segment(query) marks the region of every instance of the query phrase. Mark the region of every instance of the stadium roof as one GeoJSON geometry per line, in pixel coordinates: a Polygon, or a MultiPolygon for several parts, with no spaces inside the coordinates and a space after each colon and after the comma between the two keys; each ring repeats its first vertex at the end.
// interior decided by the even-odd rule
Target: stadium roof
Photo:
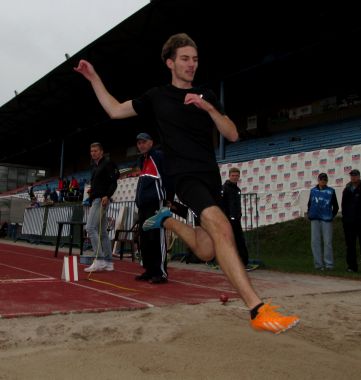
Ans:
{"type": "Polygon", "coordinates": [[[317,2],[308,8],[307,3],[291,4],[286,9],[284,4],[259,4],[229,0],[218,2],[207,2],[200,0],[159,0],[153,1],[60,65],[0,108],[0,137],[1,141],[0,162],[19,163],[55,167],[59,162],[61,139],[65,140],[66,154],[66,166],[75,156],[88,155],[89,143],[96,140],[123,149],[134,143],[134,136],[140,131],[153,129],[143,120],[135,119],[118,121],[110,120],[98,103],[88,82],[72,69],[82,57],[93,63],[111,93],[120,100],[133,98],[154,85],[167,82],[169,74],[160,59],[161,46],[172,33],[186,32],[198,43],[200,58],[200,65],[197,80],[201,83],[207,83],[217,90],[220,80],[224,80],[226,111],[237,121],[241,114],[250,113],[277,104],[301,102],[306,98],[332,95],[335,91],[358,90],[360,86],[360,65],[359,42],[361,37],[358,14],[350,5],[330,5],[329,1],[326,8],[317,2]]]}

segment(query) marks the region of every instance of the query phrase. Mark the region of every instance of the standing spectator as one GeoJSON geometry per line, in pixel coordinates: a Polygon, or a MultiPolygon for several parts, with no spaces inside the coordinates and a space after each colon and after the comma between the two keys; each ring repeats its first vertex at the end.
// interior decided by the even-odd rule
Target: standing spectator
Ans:
{"type": "Polygon", "coordinates": [[[50,195],[51,191],[48,184],[46,184],[46,187],[44,191],[43,198],[44,196],[44,198],[45,203],[48,199],[50,195]]]}
{"type": "Polygon", "coordinates": [[[241,191],[237,184],[240,178],[240,171],[237,167],[233,167],[229,169],[229,179],[223,184],[222,191],[223,203],[224,207],[224,211],[230,222],[233,231],[238,252],[242,262],[248,272],[249,271],[254,269],[258,266],[249,265],[249,256],[241,224],[241,218],[242,214],[241,205],[241,191]]]}
{"type": "Polygon", "coordinates": [[[311,189],[308,205],[308,217],[311,222],[311,245],[314,261],[314,265],[317,270],[332,270],[334,266],[333,247],[332,243],[333,237],[333,228],[332,221],[337,214],[339,209],[335,190],[327,185],[328,181],[328,177],[326,173],[320,173],[318,177],[318,183],[315,187],[311,189]],[[324,253],[322,256],[321,239],[323,237],[324,253]]]}
{"type": "Polygon", "coordinates": [[[34,189],[34,185],[32,184],[31,183],[28,187],[28,194],[31,201],[34,197],[35,199],[34,189]]]}
{"type": "Polygon", "coordinates": [[[342,216],[344,233],[347,251],[346,254],[347,272],[358,272],[358,266],[356,250],[356,243],[358,239],[361,250],[361,190],[360,171],[356,169],[350,170],[350,181],[343,190],[341,207],[342,209],[342,216]]]}
{"type": "Polygon", "coordinates": [[[65,193],[65,184],[63,178],[60,178],[59,176],[58,182],[58,186],[57,188],[59,192],[59,202],[63,202],[64,201],[65,193]]]}
{"type": "MultiPolygon", "coordinates": [[[[154,215],[159,208],[163,206],[163,202],[166,196],[163,180],[163,153],[153,148],[153,138],[147,133],[141,133],[137,135],[137,147],[141,155],[138,162],[138,167],[141,169],[136,191],[136,197],[135,201],[138,208],[139,225],[142,226],[146,219],[154,215]]],[[[165,232],[163,228],[155,230],[144,231],[141,227],[139,231],[140,237],[140,249],[143,265],[145,272],[135,278],[137,281],[148,281],[155,284],[158,284],[167,282],[167,254],[165,240],[165,232]]]]}
{"type": "Polygon", "coordinates": [[[110,117],[120,119],[143,115],[156,122],[165,156],[165,174],[172,177],[178,199],[194,212],[200,221],[200,226],[194,228],[172,217],[169,208],[165,207],[159,210],[155,217],[149,218],[143,225],[143,230],[164,227],[174,232],[204,261],[208,261],[216,257],[225,274],[250,310],[250,322],[253,328],[278,333],[286,330],[297,324],[300,319],[296,316],[285,316],[276,311],[277,307],[263,303],[255,291],[239,259],[230,223],[220,208],[221,202],[221,179],[213,147],[214,127],[227,139],[235,142],[238,138],[237,128],[233,121],[223,114],[213,91],[204,87],[194,87],[192,83],[198,67],[198,53],[196,43],[186,34],[180,33],[170,37],[164,45],[162,51],[162,59],[171,73],[171,84],[152,88],[136,99],[119,102],[109,93],[92,65],[85,60],[81,60],[75,70],[89,80],[99,101],[110,117]]]}
{"type": "Polygon", "coordinates": [[[63,188],[64,200],[67,201],[68,201],[69,191],[70,185],[70,181],[66,176],[63,180],[63,188]]]}
{"type": "Polygon", "coordinates": [[[55,188],[53,188],[50,194],[50,200],[55,203],[58,202],[59,199],[58,194],[55,188]]]}
{"type": "Polygon", "coordinates": [[[86,179],[84,178],[80,180],[79,185],[79,194],[81,199],[83,196],[86,183],[86,179]]]}
{"type": "Polygon", "coordinates": [[[30,199],[30,204],[29,208],[35,208],[40,207],[40,204],[34,192],[34,186],[32,183],[28,188],[28,192],[30,199]]]}
{"type": "Polygon", "coordinates": [[[69,192],[73,194],[71,195],[77,196],[79,193],[79,184],[77,180],[73,175],[72,178],[70,182],[69,188],[69,192]]]}
{"type": "Polygon", "coordinates": [[[119,171],[116,164],[105,158],[103,148],[101,144],[97,142],[90,145],[90,154],[93,162],[91,180],[90,196],[92,200],[92,205],[90,209],[86,226],[86,230],[90,239],[95,256],[95,259],[92,265],[84,269],[85,272],[112,271],[114,270],[112,259],[112,250],[110,241],[107,230],[107,219],[106,215],[110,200],[117,187],[117,180],[119,176],[119,171]]]}
{"type": "Polygon", "coordinates": [[[6,237],[8,233],[8,227],[9,227],[7,222],[5,221],[2,225],[1,223],[0,231],[0,235],[1,239],[2,237],[6,237]]]}
{"type": "Polygon", "coordinates": [[[40,207],[40,204],[37,198],[37,197],[34,196],[31,200],[31,202],[29,208],[36,208],[40,207]]]}

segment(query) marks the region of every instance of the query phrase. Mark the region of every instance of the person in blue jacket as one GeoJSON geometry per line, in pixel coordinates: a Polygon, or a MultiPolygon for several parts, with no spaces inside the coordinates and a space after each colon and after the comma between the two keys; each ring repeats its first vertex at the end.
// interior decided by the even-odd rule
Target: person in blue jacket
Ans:
{"type": "Polygon", "coordinates": [[[328,181],[328,177],[326,173],[320,173],[318,177],[318,183],[315,187],[311,189],[308,205],[308,217],[311,222],[311,245],[314,261],[314,265],[317,270],[331,270],[334,268],[333,247],[332,243],[333,235],[333,229],[332,222],[334,218],[338,213],[339,207],[335,191],[332,187],[327,186],[328,181]],[[324,253],[322,256],[321,240],[323,238],[324,253]]]}

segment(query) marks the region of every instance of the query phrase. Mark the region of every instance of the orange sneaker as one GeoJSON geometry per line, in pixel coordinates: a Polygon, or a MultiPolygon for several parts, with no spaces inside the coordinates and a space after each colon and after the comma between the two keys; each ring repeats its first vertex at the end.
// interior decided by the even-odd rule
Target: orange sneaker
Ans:
{"type": "Polygon", "coordinates": [[[276,334],[283,332],[293,327],[299,323],[299,317],[295,316],[285,316],[275,311],[280,306],[273,306],[269,304],[265,304],[258,309],[258,313],[256,317],[250,321],[252,327],[257,330],[261,330],[270,331],[276,334]]]}

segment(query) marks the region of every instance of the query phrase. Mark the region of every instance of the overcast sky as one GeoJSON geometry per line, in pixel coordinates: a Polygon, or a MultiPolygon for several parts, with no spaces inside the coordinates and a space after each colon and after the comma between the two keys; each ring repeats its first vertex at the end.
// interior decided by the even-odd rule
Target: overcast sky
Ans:
{"type": "Polygon", "coordinates": [[[150,0],[8,0],[0,0],[0,76],[1,80],[0,87],[0,107],[15,96],[14,91],[21,92],[56,67],[65,60],[65,52],[71,56],[118,24],[123,20],[147,4],[150,0]]]}

